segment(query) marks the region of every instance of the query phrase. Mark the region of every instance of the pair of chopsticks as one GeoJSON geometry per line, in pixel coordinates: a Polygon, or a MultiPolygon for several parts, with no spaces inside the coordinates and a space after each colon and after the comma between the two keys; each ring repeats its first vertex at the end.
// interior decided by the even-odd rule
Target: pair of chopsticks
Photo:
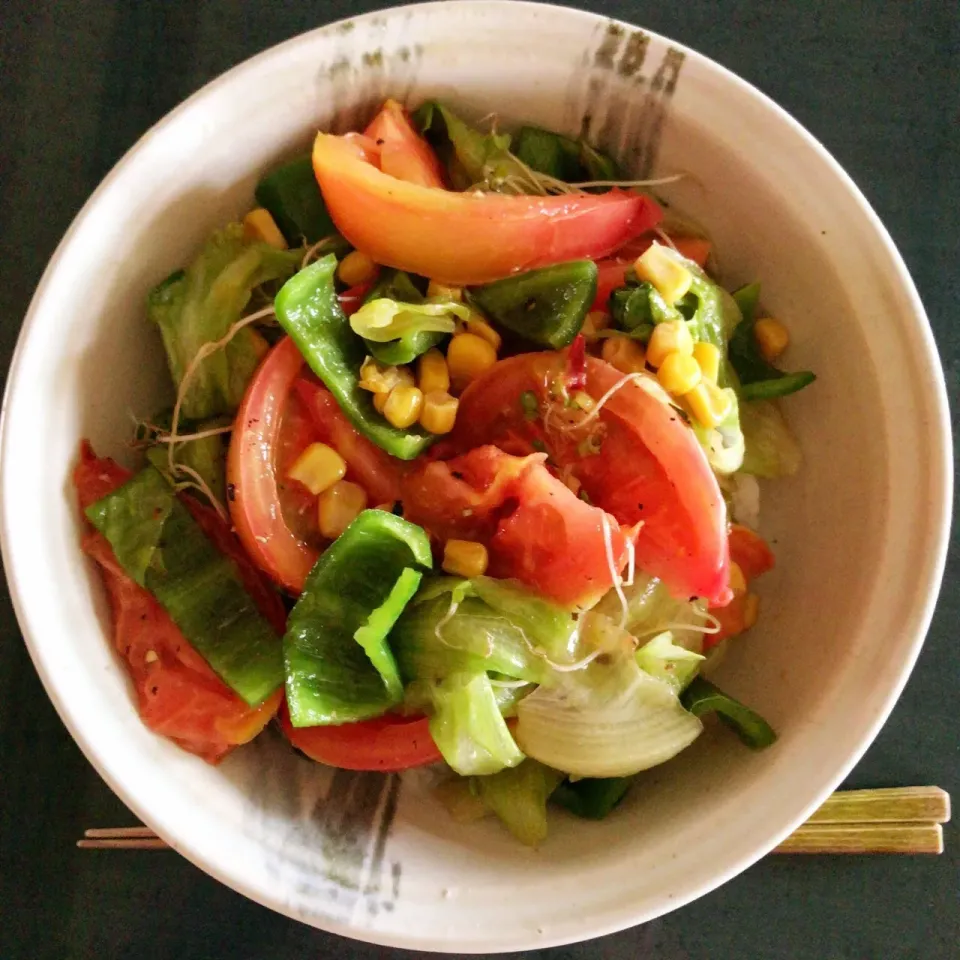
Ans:
{"type": "MultiPolygon", "coordinates": [[[[950,797],[945,791],[937,787],[890,788],[836,792],[800,827],[772,852],[783,854],[865,854],[887,853],[910,854],[939,854],[943,852],[942,824],[950,820],[950,797]]],[[[76,845],[83,849],[165,849],[168,845],[146,826],[88,829],[76,845]]]]}

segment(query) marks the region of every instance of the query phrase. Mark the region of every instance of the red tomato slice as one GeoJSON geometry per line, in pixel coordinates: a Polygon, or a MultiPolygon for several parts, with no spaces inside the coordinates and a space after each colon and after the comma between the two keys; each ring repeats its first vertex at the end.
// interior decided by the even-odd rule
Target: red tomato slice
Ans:
{"type": "Polygon", "coordinates": [[[411,718],[389,715],[370,720],[340,725],[293,728],[285,703],[279,711],[279,722],[285,735],[292,745],[315,761],[347,770],[390,772],[404,770],[438,762],[443,758],[431,737],[427,718],[411,718]]]}
{"type": "MultiPolygon", "coordinates": [[[[216,763],[235,747],[254,738],[273,716],[282,698],[282,689],[253,709],[228,688],[186,639],[152,595],[132,580],[118,564],[107,539],[97,532],[85,534],[81,548],[99,564],[111,604],[115,647],[125,660],[136,691],[140,715],[146,726],[211,763],[216,763]]],[[[237,562],[244,584],[262,612],[282,635],[286,613],[279,598],[263,581],[217,513],[185,496],[183,501],[215,545],[237,562]]],[[[98,459],[86,442],[73,476],[82,508],[110,493],[127,480],[131,474],[110,459],[98,459]]]]}
{"type": "Polygon", "coordinates": [[[444,188],[442,168],[434,152],[427,142],[415,132],[407,112],[397,101],[390,99],[385,102],[381,110],[365,130],[363,135],[374,141],[379,148],[379,166],[383,173],[400,180],[426,187],[444,188]]]}
{"type": "Polygon", "coordinates": [[[775,558],[767,542],[758,534],[743,525],[731,524],[729,534],[729,543],[731,560],[737,563],[748,583],[774,568],[775,558]]]}
{"type": "MultiPolygon", "coordinates": [[[[628,381],[611,396],[600,412],[599,453],[583,448],[581,433],[566,433],[556,426],[546,427],[540,417],[528,421],[520,396],[529,391],[538,398],[542,412],[550,384],[566,370],[563,354],[523,354],[499,362],[469,386],[461,397],[456,426],[450,438],[452,447],[464,451],[488,442],[516,454],[528,453],[535,445],[544,444],[561,474],[577,478],[592,503],[613,515],[622,526],[642,523],[636,542],[636,562],[640,569],[662,579],[676,597],[699,596],[719,605],[730,600],[726,509],[720,490],[699,443],[651,377],[648,389],[628,381]]],[[[596,401],[624,379],[622,373],[599,359],[587,358],[587,391],[596,401]]]]}
{"type": "Polygon", "coordinates": [[[284,338],[266,356],[248,387],[237,415],[228,454],[228,497],[231,516],[239,539],[254,562],[276,582],[291,592],[299,593],[308,574],[319,556],[319,550],[291,529],[281,509],[276,460],[279,445],[282,419],[293,385],[305,363],[292,340],[284,338]]]}
{"type": "Polygon", "coordinates": [[[343,310],[345,315],[349,317],[354,313],[362,306],[364,299],[372,288],[373,284],[369,283],[358,284],[350,288],[339,295],[340,306],[343,310]]]}
{"type": "Polygon", "coordinates": [[[329,211],[339,230],[352,244],[378,262],[454,285],[485,283],[521,271],[577,259],[603,257],[622,246],[627,240],[654,227],[663,214],[650,198],[617,190],[600,195],[534,197],[452,192],[397,180],[370,163],[364,150],[346,138],[319,133],[313,151],[314,170],[329,211]]]}
{"type": "Polygon", "coordinates": [[[631,530],[623,531],[613,517],[579,499],[543,466],[544,453],[515,458],[492,446],[482,446],[452,460],[426,463],[409,476],[404,485],[404,515],[439,539],[467,539],[486,543],[489,551],[489,575],[516,579],[543,595],[568,608],[590,606],[613,586],[605,539],[609,537],[610,555],[617,573],[624,567],[631,530]]]}
{"type": "Polygon", "coordinates": [[[372,504],[396,501],[401,498],[401,463],[356,431],[329,391],[310,380],[299,378],[294,385],[294,391],[311,415],[320,439],[336,449],[348,465],[348,475],[366,489],[372,504]]]}

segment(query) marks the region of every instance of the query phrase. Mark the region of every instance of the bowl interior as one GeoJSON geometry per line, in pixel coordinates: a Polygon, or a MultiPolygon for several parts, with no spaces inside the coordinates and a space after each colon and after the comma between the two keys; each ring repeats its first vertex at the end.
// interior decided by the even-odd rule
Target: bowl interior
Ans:
{"type": "Polygon", "coordinates": [[[20,620],[49,693],[86,754],[134,811],[205,870],[267,905],[327,929],[385,944],[466,952],[525,948],[582,939],[652,918],[713,888],[766,852],[839,782],[883,721],[917,653],[939,577],[949,494],[941,375],[919,302],[899,258],[860,194],[818,145],[770,102],[711,62],[656,36],[581,12],[516,3],[466,2],[399,9],[322,29],[267,52],[216,81],[152,130],[117,167],[78,218],[44,277],[22,335],[5,407],[2,474],[4,557],[20,620]],[[524,119],[573,134],[585,131],[639,174],[685,172],[690,178],[661,192],[710,228],[727,285],[762,279],[764,305],[791,328],[790,367],[815,369],[818,384],[788,402],[788,413],[807,456],[799,476],[762,487],[762,530],[773,541],[778,567],[762,584],[761,625],[735,644],[719,673],[719,683],[761,711],[782,735],[776,747],[757,755],[713,729],[673,762],[649,772],[618,814],[597,825],[554,814],[549,842],[535,853],[519,846],[491,821],[460,827],[429,796],[429,772],[397,778],[328,771],[296,757],[271,733],[212,769],[151,734],[139,722],[125,678],[110,648],[107,607],[97,577],[78,551],[80,525],[68,479],[80,437],[90,438],[98,452],[123,457],[132,413],[150,413],[168,393],[160,341],[143,314],[145,292],[190,256],[211,230],[249,207],[256,178],[279,159],[307,146],[315,129],[354,129],[387,94],[411,102],[441,96],[476,117],[495,111],[505,124],[524,119]]]}

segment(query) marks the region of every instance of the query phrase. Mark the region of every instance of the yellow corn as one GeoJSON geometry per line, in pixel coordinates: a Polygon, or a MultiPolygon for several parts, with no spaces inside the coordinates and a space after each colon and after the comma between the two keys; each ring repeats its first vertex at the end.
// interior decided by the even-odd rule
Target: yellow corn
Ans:
{"type": "Polygon", "coordinates": [[[721,423],[729,411],[730,407],[730,400],[717,386],[706,380],[703,380],[691,391],[684,395],[683,399],[693,416],[704,426],[710,428],[715,428],[721,423]]]}
{"type": "Polygon", "coordinates": [[[459,401],[445,391],[433,391],[424,395],[422,409],[420,413],[420,423],[428,432],[438,435],[449,433],[454,427],[459,401]]]}
{"type": "Polygon", "coordinates": [[[739,565],[735,562],[730,562],[730,569],[729,584],[731,589],[736,594],[742,593],[746,592],[747,584],[745,577],[739,565]]]}
{"type": "Polygon", "coordinates": [[[311,444],[304,450],[287,471],[288,476],[304,485],[312,494],[317,495],[331,487],[343,478],[346,472],[346,463],[337,451],[326,444],[317,442],[311,444]]]}
{"type": "Polygon", "coordinates": [[[674,352],[692,356],[693,352],[693,340],[684,321],[671,321],[657,324],[654,328],[647,346],[647,361],[654,367],[659,367],[667,355],[674,352]]]}
{"type": "Polygon", "coordinates": [[[480,337],[488,342],[493,347],[495,351],[499,351],[502,343],[502,339],[500,335],[491,324],[478,314],[473,313],[469,319],[465,322],[466,332],[480,337]]]}
{"type": "Polygon", "coordinates": [[[367,506],[367,495],[363,488],[352,482],[341,480],[322,494],[318,501],[318,526],[322,536],[329,539],[336,539],[367,506]]]}
{"type": "Polygon", "coordinates": [[[382,414],[384,411],[389,395],[388,393],[373,393],[373,404],[376,411],[382,414]]]}
{"type": "Polygon", "coordinates": [[[363,389],[373,393],[387,395],[396,385],[414,385],[413,373],[407,367],[387,366],[381,364],[372,357],[368,356],[361,365],[359,386],[363,389]]]}
{"type": "Polygon", "coordinates": [[[445,543],[442,565],[442,569],[451,575],[469,578],[481,576],[485,573],[488,565],[488,553],[486,547],[481,543],[470,541],[451,539],[445,543]]]}
{"type": "Polygon", "coordinates": [[[462,302],[463,296],[462,288],[445,285],[432,280],[430,280],[427,289],[427,297],[431,299],[458,302],[462,302]]]}
{"type": "Polygon", "coordinates": [[[288,245],[285,238],[270,213],[265,208],[256,208],[243,217],[243,234],[246,239],[263,242],[278,249],[286,249],[288,245]]]}
{"type": "Polygon", "coordinates": [[[418,420],[423,402],[423,393],[416,387],[404,385],[398,385],[389,393],[383,408],[383,415],[392,426],[402,429],[409,427],[418,420]]]}
{"type": "Polygon", "coordinates": [[[448,392],[450,387],[450,378],[446,360],[441,352],[437,348],[432,348],[418,358],[417,383],[419,388],[425,395],[435,391],[448,392]]]}
{"type": "Polygon", "coordinates": [[[581,332],[587,340],[594,340],[598,331],[606,329],[610,326],[611,318],[609,314],[601,310],[589,312],[585,317],[581,332]]]}
{"type": "Polygon", "coordinates": [[[601,355],[604,360],[622,372],[627,374],[641,372],[645,370],[646,355],[643,346],[638,342],[630,338],[622,336],[617,336],[604,339],[601,355]]]}
{"type": "Polygon", "coordinates": [[[720,350],[712,343],[702,341],[695,343],[693,349],[693,356],[701,370],[702,378],[713,383],[717,382],[721,357],[720,350]]]}
{"type": "Polygon", "coordinates": [[[655,242],[635,261],[635,270],[639,279],[650,282],[658,291],[666,302],[671,305],[683,297],[690,289],[693,277],[690,271],[675,259],[664,245],[655,242]]]}
{"type": "Polygon", "coordinates": [[[461,389],[496,363],[497,357],[495,348],[485,339],[473,333],[461,333],[451,339],[447,353],[447,365],[452,382],[457,389],[461,389]]]}
{"type": "Polygon", "coordinates": [[[760,600],[759,596],[753,593],[749,593],[746,597],[744,607],[744,629],[749,629],[754,626],[758,618],[759,612],[760,600]]]}
{"type": "Polygon", "coordinates": [[[789,333],[786,327],[779,321],[773,318],[761,318],[754,324],[754,335],[763,357],[769,361],[776,359],[785,351],[789,344],[789,333]]]}
{"type": "Polygon", "coordinates": [[[657,372],[657,377],[661,385],[668,392],[676,396],[682,396],[697,386],[701,379],[701,370],[694,357],[675,351],[668,354],[663,360],[657,372]]]}
{"type": "Polygon", "coordinates": [[[340,263],[337,271],[339,280],[348,287],[372,281],[378,275],[379,267],[370,257],[358,250],[350,252],[340,263]]]}

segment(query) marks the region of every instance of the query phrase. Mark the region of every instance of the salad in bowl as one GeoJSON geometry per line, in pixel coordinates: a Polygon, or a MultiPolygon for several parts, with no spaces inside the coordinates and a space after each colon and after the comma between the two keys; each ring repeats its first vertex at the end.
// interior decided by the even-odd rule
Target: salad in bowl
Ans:
{"type": "Polygon", "coordinates": [[[189,262],[150,291],[144,323],[166,355],[175,395],[167,410],[138,410],[130,442],[142,460],[134,473],[83,444],[73,478],[86,525],[82,549],[97,562],[110,599],[114,642],[130,676],[142,720],[153,731],[214,764],[276,722],[292,747],[317,762],[349,770],[392,771],[442,764],[437,794],[458,820],[495,814],[523,844],[545,840],[549,803],[594,820],[611,814],[637,775],[691,746],[713,713],[751,749],[767,748],[777,737],[763,718],[705,677],[727,647],[761,616],[753,583],[774,565],[774,553],[758,532],[758,481],[796,473],[801,456],[778,402],[814,381],[813,373],[780,369],[790,339],[784,323],[764,313],[757,283],[728,292],[717,280],[709,234],[656,199],[658,181],[631,181],[594,145],[531,125],[503,132],[494,118],[470,125],[452,104],[429,100],[412,111],[388,99],[365,128],[341,135],[318,133],[311,152],[269,171],[256,186],[256,207],[210,236],[189,262]]]}

